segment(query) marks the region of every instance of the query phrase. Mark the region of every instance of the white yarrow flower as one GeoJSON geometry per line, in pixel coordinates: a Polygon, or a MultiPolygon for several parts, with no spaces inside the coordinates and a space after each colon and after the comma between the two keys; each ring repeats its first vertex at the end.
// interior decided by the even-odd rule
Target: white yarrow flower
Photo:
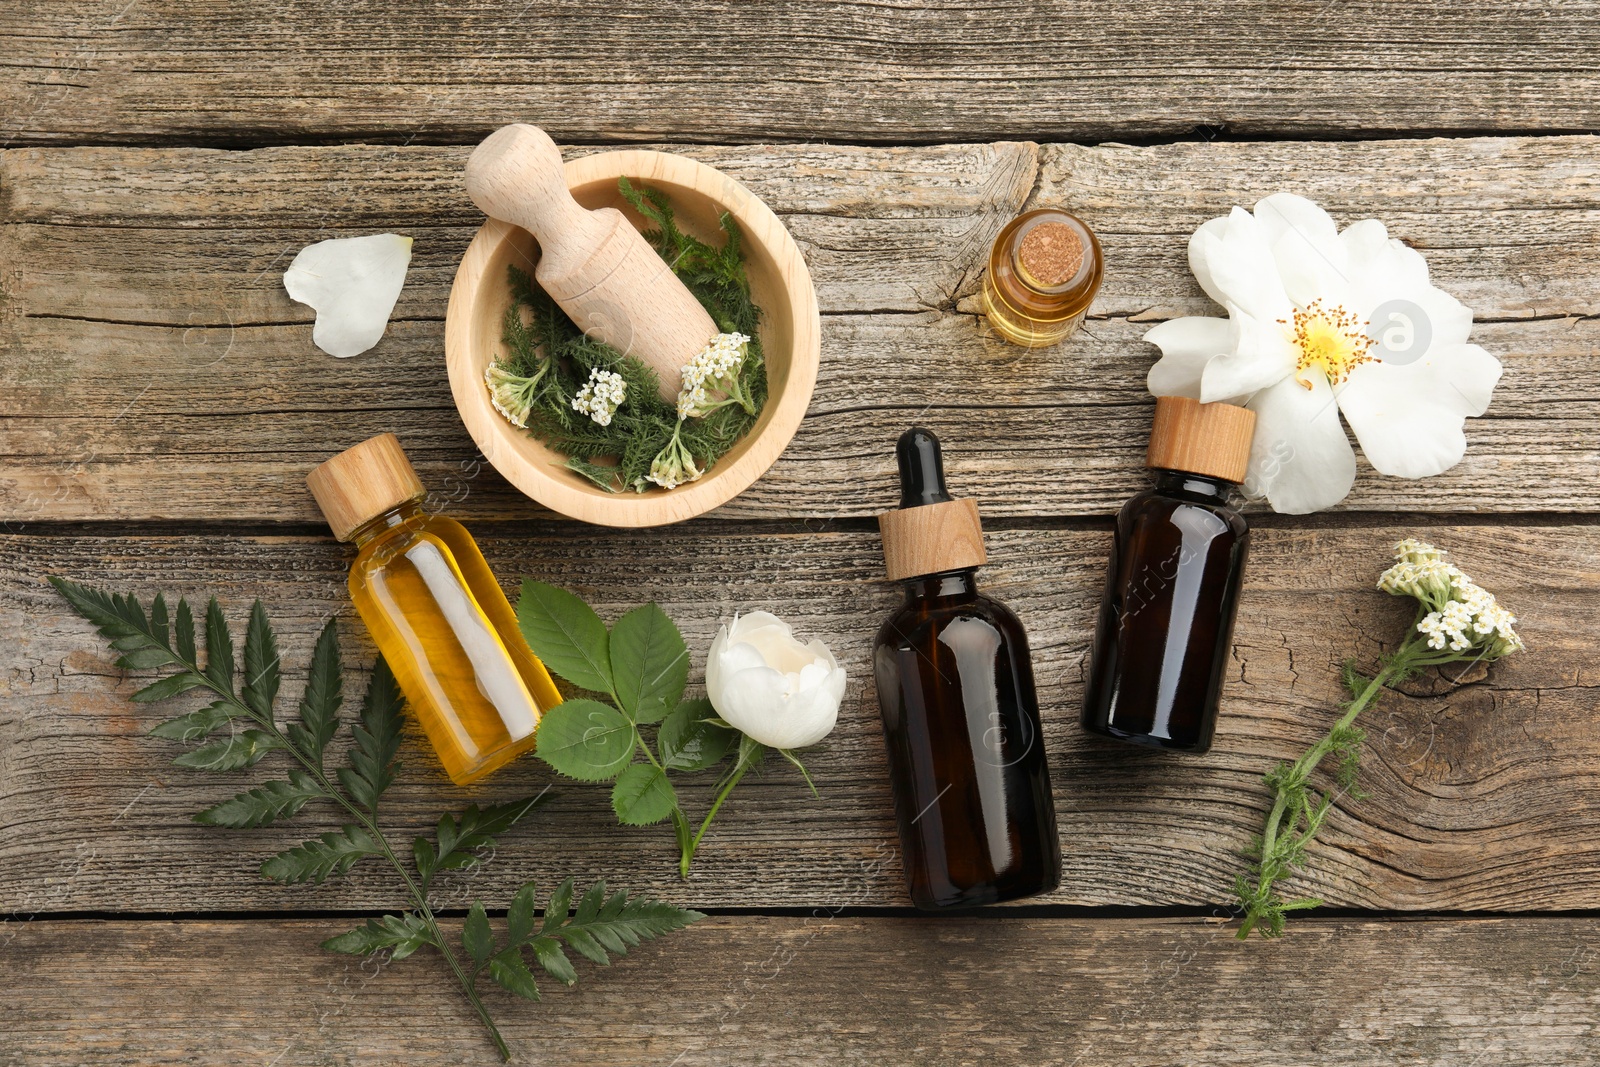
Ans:
{"type": "Polygon", "coordinates": [[[1520,650],[1525,646],[1514,628],[1516,617],[1459,568],[1445,561],[1446,553],[1426,543],[1408,537],[1395,546],[1395,563],[1380,575],[1377,586],[1381,591],[1416,598],[1426,612],[1415,627],[1432,649],[1464,652],[1477,649],[1491,660],[1520,650]]]}
{"type": "Polygon", "coordinates": [[[586,415],[599,426],[609,426],[617,409],[626,399],[626,383],[620,375],[597,367],[592,369],[590,377],[571,403],[573,410],[586,415]]]}
{"type": "Polygon", "coordinates": [[[679,419],[704,416],[721,405],[727,396],[736,396],[739,372],[742,368],[750,338],[740,333],[720,333],[699,353],[682,368],[682,380],[677,405],[679,419]]]}
{"type": "Polygon", "coordinates": [[[1151,393],[1246,404],[1258,417],[1245,490],[1266,497],[1275,511],[1299,514],[1331,507],[1347,495],[1355,479],[1355,457],[1340,419],[1341,412],[1371,465],[1382,474],[1413,479],[1435,475],[1457,464],[1465,452],[1464,419],[1483,414],[1503,368],[1494,356],[1468,341],[1472,311],[1431,284],[1422,255],[1391,237],[1379,220],[1358,221],[1341,232],[1324,210],[1304,197],[1281,193],[1202,225],[1189,240],[1190,267],[1205,292],[1227,310],[1227,318],[1185,317],[1159,324],[1144,336],[1164,353],[1148,374],[1151,393]]]}

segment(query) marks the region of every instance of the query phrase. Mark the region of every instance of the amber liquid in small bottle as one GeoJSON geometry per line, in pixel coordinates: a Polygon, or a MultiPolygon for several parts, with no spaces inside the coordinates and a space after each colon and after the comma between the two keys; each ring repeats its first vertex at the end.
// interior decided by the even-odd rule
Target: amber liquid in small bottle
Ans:
{"type": "Polygon", "coordinates": [[[1044,208],[1021,215],[1002,230],[992,246],[983,288],[986,315],[991,326],[1007,341],[1025,347],[1043,347],[1059,343],[1078,329],[1100,286],[1103,272],[1102,254],[1097,238],[1081,219],[1058,209],[1044,208]]]}
{"type": "MultiPolygon", "coordinates": [[[[1052,890],[1060,883],[1061,856],[1027,639],[1019,620],[1009,609],[977,592],[974,566],[907,578],[904,604],[880,629],[874,651],[874,670],[909,894],[916,907],[929,910],[983,905],[1052,890]]],[[[936,437],[915,429],[900,439],[903,508],[946,502],[936,437]]]]}
{"type": "Polygon", "coordinates": [[[1142,744],[1192,752],[1207,752],[1212,742],[1248,545],[1248,525],[1228,503],[1233,484],[1220,478],[1161,469],[1153,488],[1133,497],[1118,513],[1105,593],[1099,611],[1082,718],[1084,728],[1097,734],[1142,744]]]}
{"type": "Polygon", "coordinates": [[[354,531],[358,553],[349,575],[349,589],[358,611],[393,672],[415,718],[431,742],[453,783],[466,786],[533,747],[538,716],[562,700],[547,672],[524,643],[513,610],[469,533],[452,518],[427,514],[417,502],[407,502],[354,531]]]}

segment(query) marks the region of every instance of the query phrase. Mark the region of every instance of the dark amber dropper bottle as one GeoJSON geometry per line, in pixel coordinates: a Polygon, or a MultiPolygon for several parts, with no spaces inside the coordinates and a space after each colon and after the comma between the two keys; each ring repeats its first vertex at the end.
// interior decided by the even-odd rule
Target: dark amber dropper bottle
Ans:
{"type": "Polygon", "coordinates": [[[901,508],[879,517],[889,578],[903,583],[906,602],[880,629],[874,652],[875,684],[884,727],[904,867],[913,904],[927,910],[983,905],[1053,890],[1060,882],[1061,857],[1026,634],[1015,614],[977,591],[974,572],[986,560],[977,508],[971,500],[952,500],[945,487],[939,441],[930,431],[914,427],[899,439],[897,451],[902,490],[901,508]]]}
{"type": "Polygon", "coordinates": [[[1248,544],[1248,525],[1229,503],[1230,493],[1247,472],[1255,414],[1241,407],[1179,397],[1160,397],[1146,463],[1155,473],[1156,485],[1132,498],[1118,513],[1106,587],[1098,617],[1082,719],[1083,728],[1093,733],[1149,746],[1201,753],[1211,748],[1248,544]]]}

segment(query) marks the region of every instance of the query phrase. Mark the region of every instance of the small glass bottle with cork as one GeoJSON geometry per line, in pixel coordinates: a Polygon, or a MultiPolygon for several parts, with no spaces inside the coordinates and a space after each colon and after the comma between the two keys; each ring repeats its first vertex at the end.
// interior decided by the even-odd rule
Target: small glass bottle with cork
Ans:
{"type": "Polygon", "coordinates": [[[394,434],[382,434],[349,449],[312,470],[306,481],[337,538],[358,546],[347,583],[357,609],[451,780],[458,785],[474,783],[534,746],[537,723],[542,713],[562,701],[548,672],[523,640],[514,612],[471,535],[456,520],[424,510],[424,488],[394,434]]]}
{"type": "Polygon", "coordinates": [[[1007,341],[1026,347],[1044,347],[1059,343],[1078,329],[1100,286],[1104,263],[1098,239],[1082,219],[1054,207],[1026,212],[1007,225],[993,242],[983,286],[985,312],[991,326],[1007,341]]]}

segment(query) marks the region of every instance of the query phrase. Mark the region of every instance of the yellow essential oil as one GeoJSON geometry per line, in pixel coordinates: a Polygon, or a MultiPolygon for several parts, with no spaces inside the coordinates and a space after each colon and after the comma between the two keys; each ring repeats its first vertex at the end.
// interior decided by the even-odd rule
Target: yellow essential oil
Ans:
{"type": "Polygon", "coordinates": [[[1042,347],[1057,344],[1078,329],[1100,286],[1103,272],[1102,254],[1097,238],[1083,221],[1060,209],[1046,208],[1024,213],[1005,227],[993,243],[983,287],[985,313],[992,327],[1007,341],[1026,347],[1042,347]]]}
{"type": "Polygon", "coordinates": [[[562,700],[546,670],[524,642],[510,605],[469,532],[452,518],[428,513],[421,505],[425,491],[395,437],[387,433],[356,446],[316,468],[307,480],[337,538],[354,542],[359,550],[349,574],[349,589],[356,608],[394,674],[413,715],[432,744],[451,780],[460,786],[476,781],[533,747],[539,716],[562,700]]]}

